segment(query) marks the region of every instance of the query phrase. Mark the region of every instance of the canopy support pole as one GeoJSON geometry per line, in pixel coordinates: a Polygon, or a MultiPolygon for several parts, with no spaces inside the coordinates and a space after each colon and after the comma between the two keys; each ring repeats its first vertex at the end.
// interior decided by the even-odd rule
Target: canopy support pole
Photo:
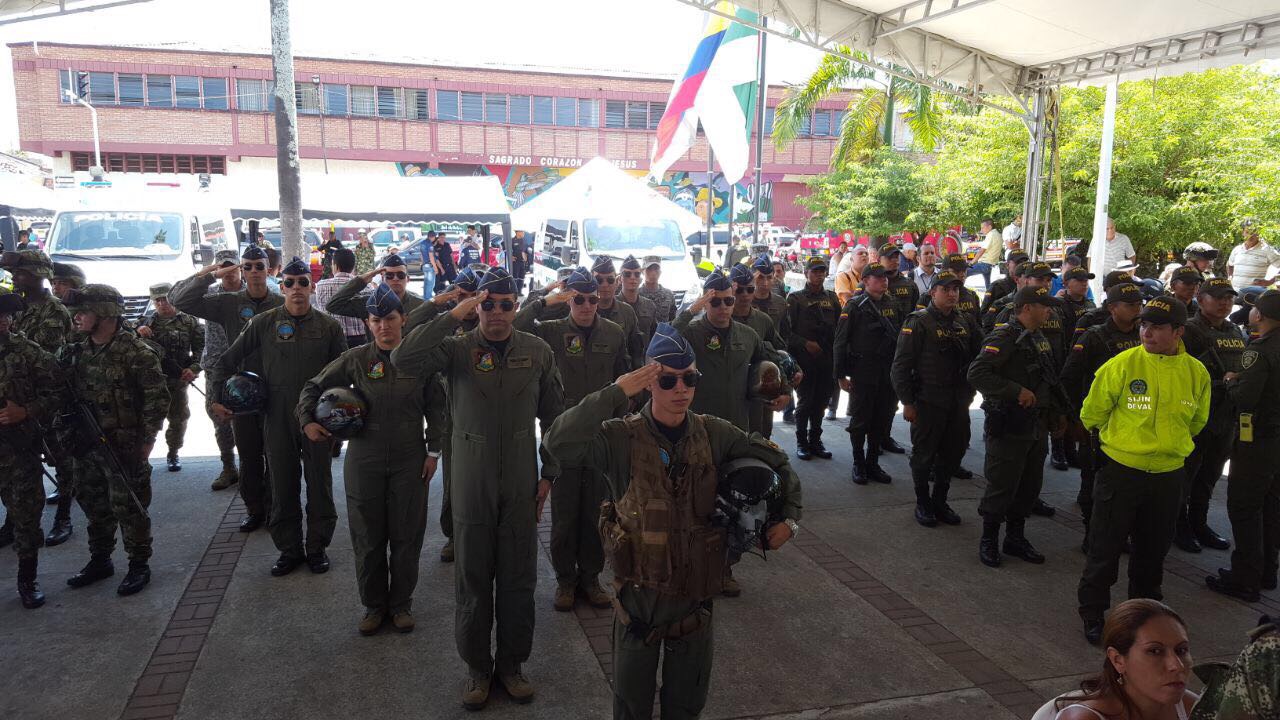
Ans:
{"type": "MultiPolygon", "coordinates": [[[[758,60],[758,79],[757,102],[755,110],[755,120],[756,136],[755,140],[754,181],[753,199],[754,207],[752,222],[752,245],[760,244],[760,211],[761,205],[762,165],[765,109],[768,89],[766,81],[766,44],[768,33],[761,31],[759,35],[758,60]]],[[[762,18],[761,25],[767,28],[767,18],[762,18]]]]}
{"type": "Polygon", "coordinates": [[[1111,182],[1116,110],[1118,102],[1118,76],[1107,87],[1105,100],[1094,217],[1092,238],[1090,244],[1090,270],[1097,276],[1090,283],[1096,297],[1102,298],[1102,279],[1104,274],[1114,269],[1103,266],[1106,250],[1106,228],[1109,216],[1109,199],[1111,182]]]}
{"type": "Polygon", "coordinates": [[[1028,121],[1028,129],[1030,133],[1027,163],[1024,182],[1024,193],[1022,249],[1033,259],[1038,257],[1047,219],[1042,219],[1042,199],[1045,186],[1045,150],[1049,136],[1049,122],[1047,114],[1050,99],[1048,90],[1041,90],[1035,93],[1033,115],[1028,121]]]}

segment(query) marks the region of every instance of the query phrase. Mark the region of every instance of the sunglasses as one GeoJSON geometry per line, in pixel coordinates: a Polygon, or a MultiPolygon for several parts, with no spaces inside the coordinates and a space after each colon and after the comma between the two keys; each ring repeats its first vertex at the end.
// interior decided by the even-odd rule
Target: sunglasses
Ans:
{"type": "Polygon", "coordinates": [[[509,312],[513,311],[515,307],[515,303],[510,300],[497,301],[486,299],[480,303],[480,308],[487,312],[493,311],[496,307],[500,308],[502,312],[509,312]]]}
{"type": "Polygon", "coordinates": [[[663,374],[659,376],[658,381],[659,387],[664,390],[671,390],[676,387],[677,381],[682,380],[686,388],[692,388],[696,387],[702,375],[697,370],[682,374],[663,374]]]}
{"type": "Polygon", "coordinates": [[[615,283],[616,279],[613,275],[595,275],[594,277],[597,283],[601,285],[612,285],[615,283]]]}
{"type": "Polygon", "coordinates": [[[387,272],[383,275],[389,279],[408,279],[408,274],[404,272],[387,272]]]}
{"type": "Polygon", "coordinates": [[[599,301],[599,297],[594,295],[576,295],[573,299],[574,305],[581,305],[588,302],[592,305],[596,305],[599,301]]]}
{"type": "Polygon", "coordinates": [[[255,262],[245,262],[242,266],[245,271],[265,271],[267,268],[265,263],[261,262],[253,263],[255,262]]]}
{"type": "Polygon", "coordinates": [[[722,306],[731,307],[735,304],[735,297],[714,297],[709,300],[710,307],[718,308],[722,306]]]}
{"type": "Polygon", "coordinates": [[[738,285],[735,288],[735,294],[753,294],[756,290],[755,286],[749,285],[746,286],[738,285]]]}
{"type": "Polygon", "coordinates": [[[296,285],[300,287],[305,288],[310,285],[310,279],[303,277],[298,279],[288,278],[284,279],[281,283],[282,286],[286,288],[291,288],[296,285]]]}
{"type": "Polygon", "coordinates": [[[623,271],[622,276],[627,279],[638,278],[642,275],[640,271],[623,271]]]}

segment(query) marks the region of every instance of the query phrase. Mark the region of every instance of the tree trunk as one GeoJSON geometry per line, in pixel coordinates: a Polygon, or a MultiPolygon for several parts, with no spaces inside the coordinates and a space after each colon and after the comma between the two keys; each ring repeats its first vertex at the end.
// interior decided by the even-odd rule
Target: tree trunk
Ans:
{"type": "Polygon", "coordinates": [[[289,15],[289,0],[270,0],[270,24],[272,43],[272,61],[274,76],[274,117],[275,121],[280,212],[282,261],[285,265],[295,256],[309,263],[311,249],[304,245],[302,231],[302,212],[294,74],[289,15]]]}

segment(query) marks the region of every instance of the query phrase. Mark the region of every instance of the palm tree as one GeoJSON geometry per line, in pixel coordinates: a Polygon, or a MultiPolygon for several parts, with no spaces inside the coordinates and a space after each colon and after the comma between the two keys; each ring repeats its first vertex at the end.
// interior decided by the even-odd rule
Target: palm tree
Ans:
{"type": "MultiPolygon", "coordinates": [[[[892,145],[895,105],[910,107],[904,118],[921,150],[932,152],[940,141],[943,112],[937,95],[927,86],[880,73],[844,57],[827,54],[805,84],[790,86],[776,108],[773,135],[775,146],[780,150],[795,138],[820,101],[858,81],[864,84],[844,115],[839,132],[839,141],[831,160],[832,168],[867,160],[880,147],[892,145]]],[[[841,46],[842,53],[870,61],[865,53],[841,46]]]]}

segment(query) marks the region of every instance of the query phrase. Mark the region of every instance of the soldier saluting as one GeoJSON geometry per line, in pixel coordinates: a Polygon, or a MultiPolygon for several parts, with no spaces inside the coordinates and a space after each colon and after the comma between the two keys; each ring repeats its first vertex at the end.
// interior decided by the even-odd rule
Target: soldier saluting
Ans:
{"type": "Polygon", "coordinates": [[[720,592],[726,557],[724,530],[712,525],[718,482],[728,464],[746,459],[768,466],[779,479],[782,511],[763,530],[763,542],[771,549],[780,547],[798,532],[801,509],[800,483],[781,450],[758,435],[749,436],[725,420],[689,411],[701,376],[691,344],[670,325],[661,323],[647,349],[648,363],[564,412],[547,434],[546,446],[564,467],[594,468],[603,471],[616,512],[602,511],[601,526],[617,588],[613,642],[615,720],[635,720],[652,718],[658,668],[661,655],[663,684],[660,696],[664,717],[698,717],[706,702],[713,655],[713,597],[720,592]],[[623,416],[631,400],[647,390],[652,398],[638,412],[623,416]]]}

